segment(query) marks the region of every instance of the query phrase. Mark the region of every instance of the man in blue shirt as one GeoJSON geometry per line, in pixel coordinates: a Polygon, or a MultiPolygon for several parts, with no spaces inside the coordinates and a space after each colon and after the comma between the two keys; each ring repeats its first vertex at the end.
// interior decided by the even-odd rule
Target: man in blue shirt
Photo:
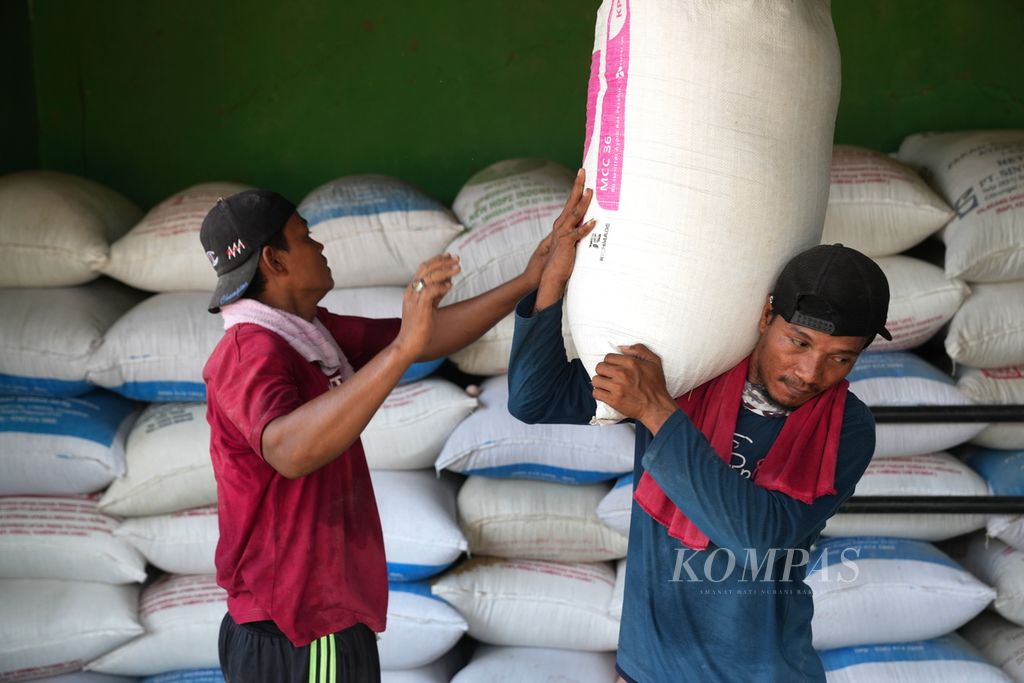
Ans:
{"type": "MultiPolygon", "coordinates": [[[[633,420],[636,427],[633,504],[617,667],[623,679],[640,683],[736,681],[825,681],[825,673],[811,640],[812,595],[804,582],[812,546],[829,518],[852,493],[874,451],[874,420],[865,405],[846,389],[845,379],[861,351],[879,334],[891,339],[885,327],[889,295],[885,274],[868,257],[841,245],[819,246],[799,254],[784,267],[758,321],[760,336],[748,360],[679,401],[668,394],[659,357],[640,344],[607,356],[591,378],[578,360],[568,361],[561,336],[562,301],[578,243],[594,227],[594,221],[580,223],[591,198],[581,171],[562,215],[554,223],[552,246],[537,290],[519,302],[509,372],[509,412],[525,422],[588,424],[599,399],[633,420]]],[[[850,580],[848,564],[846,576],[832,568],[831,580],[850,580]]]]}

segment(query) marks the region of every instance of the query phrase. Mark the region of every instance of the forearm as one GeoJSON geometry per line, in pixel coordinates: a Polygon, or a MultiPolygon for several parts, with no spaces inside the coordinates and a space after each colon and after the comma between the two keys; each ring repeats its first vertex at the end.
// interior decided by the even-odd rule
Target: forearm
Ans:
{"type": "Polygon", "coordinates": [[[319,469],[341,455],[360,435],[413,360],[413,354],[402,348],[399,343],[393,342],[341,385],[319,396],[287,414],[271,421],[264,429],[261,440],[264,459],[282,475],[291,478],[303,476],[319,469]]]}
{"type": "Polygon", "coordinates": [[[518,301],[536,286],[521,275],[497,287],[470,299],[443,307],[438,309],[434,333],[428,346],[417,360],[430,360],[448,355],[466,346],[476,340],[510,313],[518,301]]]}

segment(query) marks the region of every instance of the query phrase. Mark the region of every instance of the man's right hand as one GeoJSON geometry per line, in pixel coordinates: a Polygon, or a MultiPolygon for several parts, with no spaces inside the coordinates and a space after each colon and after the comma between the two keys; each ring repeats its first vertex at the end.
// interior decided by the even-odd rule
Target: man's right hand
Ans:
{"type": "Polygon", "coordinates": [[[562,212],[554,222],[552,232],[550,237],[552,241],[544,268],[542,272],[534,310],[541,310],[555,303],[563,297],[566,285],[572,273],[575,261],[577,244],[592,231],[596,224],[596,218],[584,223],[582,221],[593,195],[593,189],[584,189],[585,181],[585,172],[580,169],[562,212]]]}
{"type": "Polygon", "coordinates": [[[451,288],[451,278],[460,272],[459,257],[448,254],[442,254],[426,261],[420,265],[406,289],[403,298],[403,307],[401,327],[395,343],[402,352],[404,357],[414,360],[419,357],[430,342],[433,335],[438,304],[451,288]]]}

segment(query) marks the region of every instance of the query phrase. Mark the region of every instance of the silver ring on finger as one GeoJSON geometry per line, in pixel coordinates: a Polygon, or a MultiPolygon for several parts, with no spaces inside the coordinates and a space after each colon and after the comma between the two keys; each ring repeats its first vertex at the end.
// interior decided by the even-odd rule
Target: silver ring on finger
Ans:
{"type": "Polygon", "coordinates": [[[412,289],[415,293],[419,293],[423,291],[426,286],[426,282],[422,277],[413,281],[412,285],[412,289]]]}

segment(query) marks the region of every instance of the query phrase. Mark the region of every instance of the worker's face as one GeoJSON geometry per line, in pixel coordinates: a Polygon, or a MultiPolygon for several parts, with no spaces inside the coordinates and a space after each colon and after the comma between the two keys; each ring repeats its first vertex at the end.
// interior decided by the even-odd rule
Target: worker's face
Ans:
{"type": "Polygon", "coordinates": [[[323,245],[312,238],[305,220],[297,213],[293,213],[283,229],[288,245],[288,252],[279,252],[278,256],[286,264],[290,288],[303,294],[307,293],[318,301],[335,286],[331,271],[323,254],[323,245]]]}
{"type": "Polygon", "coordinates": [[[760,336],[752,354],[748,378],[754,383],[764,386],[771,398],[783,407],[795,409],[845,378],[852,369],[867,340],[863,337],[846,337],[834,336],[802,326],[789,323],[780,316],[771,314],[770,306],[766,304],[759,323],[760,336]]]}

